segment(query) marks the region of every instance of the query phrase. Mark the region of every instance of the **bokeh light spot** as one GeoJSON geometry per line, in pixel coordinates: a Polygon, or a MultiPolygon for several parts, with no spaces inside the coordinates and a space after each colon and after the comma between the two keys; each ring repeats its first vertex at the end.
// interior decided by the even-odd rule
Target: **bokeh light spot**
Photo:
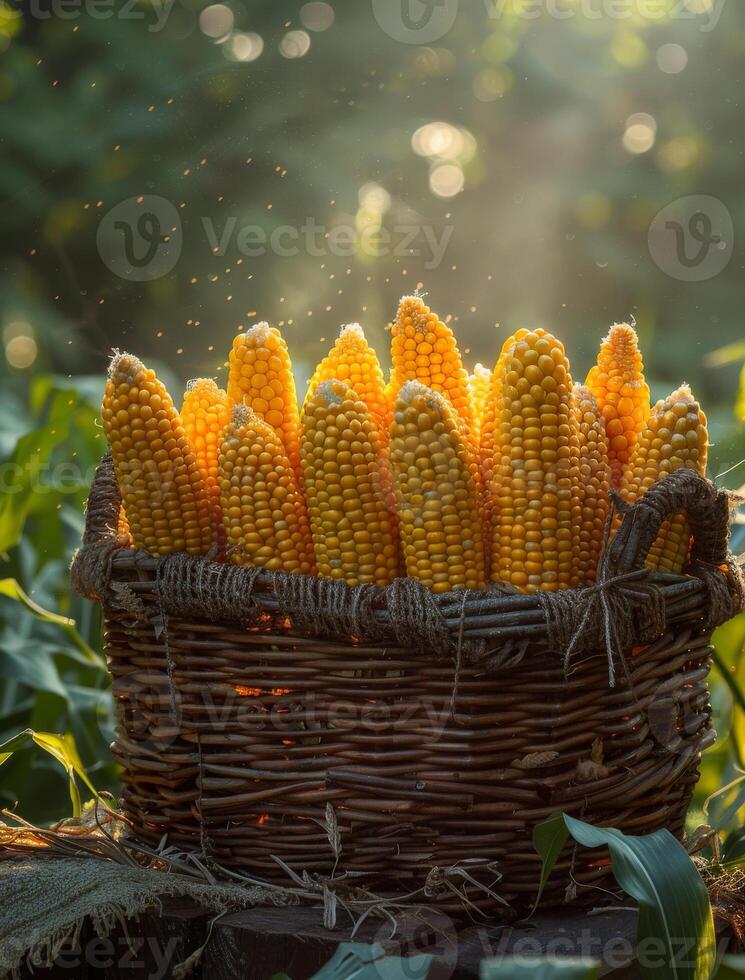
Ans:
{"type": "Polygon", "coordinates": [[[452,197],[461,192],[464,186],[464,174],[459,165],[452,163],[446,163],[435,166],[431,171],[429,180],[431,191],[437,196],[445,198],[452,197]]]}
{"type": "Polygon", "coordinates": [[[292,30],[285,35],[280,42],[279,47],[280,53],[284,58],[293,59],[303,57],[309,50],[311,41],[309,36],[306,31],[298,30],[292,30]]]}
{"type": "Polygon", "coordinates": [[[333,7],[329,3],[323,2],[308,2],[301,7],[300,14],[300,19],[304,27],[315,32],[321,32],[327,30],[332,26],[335,16],[333,7]]]}
{"type": "Polygon", "coordinates": [[[665,43],[657,51],[656,58],[659,69],[667,74],[677,74],[683,71],[687,67],[688,61],[688,55],[686,49],[681,45],[674,43],[665,43]]]}
{"type": "Polygon", "coordinates": [[[234,24],[234,16],[230,8],[223,4],[214,4],[205,8],[199,15],[199,25],[202,32],[207,36],[214,39],[221,39],[230,34],[234,24]]]}

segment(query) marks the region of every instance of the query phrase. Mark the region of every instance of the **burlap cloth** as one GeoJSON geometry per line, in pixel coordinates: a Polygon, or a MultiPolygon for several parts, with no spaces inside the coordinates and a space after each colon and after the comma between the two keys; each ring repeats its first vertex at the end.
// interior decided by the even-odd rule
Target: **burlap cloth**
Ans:
{"type": "MultiPolygon", "coordinates": [[[[161,898],[168,896],[190,898],[212,913],[241,910],[261,903],[288,904],[293,898],[278,889],[266,890],[258,886],[203,883],[184,875],[129,866],[106,860],[86,857],[33,856],[0,860],[0,978],[12,978],[26,957],[31,966],[49,966],[63,947],[78,936],[84,923],[89,922],[98,936],[106,937],[118,922],[159,907],[161,898]]],[[[175,965],[168,974],[175,977],[179,972],[175,965]]]]}

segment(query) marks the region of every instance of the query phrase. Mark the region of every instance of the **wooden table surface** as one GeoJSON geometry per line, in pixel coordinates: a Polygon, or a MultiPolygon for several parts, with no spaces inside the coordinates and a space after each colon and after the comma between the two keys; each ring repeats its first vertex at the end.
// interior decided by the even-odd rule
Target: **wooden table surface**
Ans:
{"type": "MultiPolygon", "coordinates": [[[[378,920],[364,922],[353,941],[382,943],[394,956],[410,952],[432,952],[437,958],[429,980],[476,980],[481,959],[511,955],[535,957],[547,952],[567,956],[588,956],[604,961],[600,975],[608,980],[629,980],[640,977],[635,962],[636,911],[625,910],[565,913],[539,913],[527,922],[511,926],[470,922],[454,924],[449,918],[428,908],[399,920],[395,937],[391,938],[391,922],[378,920]]],[[[261,908],[225,915],[213,923],[210,937],[190,977],[196,980],[269,980],[274,974],[284,972],[293,980],[306,980],[331,958],[338,944],[352,938],[342,910],[335,931],[324,929],[321,911],[305,907],[261,908]]],[[[108,939],[97,939],[90,927],[84,929],[78,948],[63,950],[54,968],[21,973],[24,980],[123,980],[168,980],[176,966],[206,943],[212,917],[187,900],[164,899],[161,913],[154,912],[118,925],[108,939]]]]}

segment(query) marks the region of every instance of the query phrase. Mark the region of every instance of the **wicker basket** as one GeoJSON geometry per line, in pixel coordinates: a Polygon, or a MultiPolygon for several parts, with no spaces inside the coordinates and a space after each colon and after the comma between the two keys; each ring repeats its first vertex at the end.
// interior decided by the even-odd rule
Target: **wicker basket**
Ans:
{"type": "MultiPolygon", "coordinates": [[[[109,458],[103,461],[91,491],[84,541],[71,569],[77,589],[104,604],[106,649],[119,716],[114,752],[122,768],[124,808],[139,839],[153,846],[164,838],[180,850],[202,853],[209,861],[274,882],[289,885],[288,869],[320,876],[360,872],[359,884],[378,894],[423,894],[452,906],[455,887],[477,906],[492,905],[491,889],[517,911],[534,900],[541,866],[532,844],[532,827],[557,809],[640,835],[664,827],[681,837],[702,751],[714,741],[707,687],[711,629],[743,607],[741,579],[727,551],[728,498],[699,477],[669,478],[630,510],[604,561],[604,585],[557,596],[508,594],[505,590],[434,596],[407,580],[385,590],[271,574],[178,555],[160,559],[121,547],[115,535],[120,501],[109,458]],[[651,575],[640,568],[662,519],[686,506],[694,536],[691,576],[651,575]]],[[[603,855],[569,848],[548,884],[545,901],[562,902],[568,889],[595,902],[610,872],[603,855]]]]}

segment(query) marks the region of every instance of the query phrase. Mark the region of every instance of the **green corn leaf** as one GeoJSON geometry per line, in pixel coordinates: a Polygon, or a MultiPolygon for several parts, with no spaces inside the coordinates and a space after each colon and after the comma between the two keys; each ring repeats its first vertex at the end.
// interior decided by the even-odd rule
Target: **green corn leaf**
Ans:
{"type": "Polygon", "coordinates": [[[422,954],[403,959],[399,957],[387,956],[383,947],[378,944],[371,945],[352,943],[341,943],[330,961],[318,972],[313,976],[312,980],[401,980],[404,976],[408,980],[424,980],[429,972],[433,957],[429,954],[422,954]]]}
{"type": "Polygon", "coordinates": [[[0,766],[11,757],[13,753],[22,749],[32,742],[48,753],[62,765],[68,774],[70,796],[72,804],[74,817],[79,817],[81,812],[81,803],[80,794],[77,786],[76,777],[80,778],[93,796],[97,799],[98,793],[88,778],[79,755],[73,736],[69,732],[62,735],[27,729],[0,745],[0,766]]]}
{"type": "Polygon", "coordinates": [[[15,578],[0,579],[0,596],[4,596],[19,603],[38,619],[44,622],[61,627],[84,657],[89,664],[102,670],[106,669],[105,660],[91,648],[79,634],[74,620],[45,609],[33,601],[24,591],[15,578]]]}
{"type": "Polygon", "coordinates": [[[498,960],[484,960],[480,966],[480,980],[597,980],[599,963],[592,959],[552,958],[531,959],[523,958],[514,959],[505,957],[498,960]]]}
{"type": "Polygon", "coordinates": [[[722,962],[715,976],[715,980],[740,980],[745,977],[745,956],[740,955],[724,956],[722,962]]]}
{"type": "Polygon", "coordinates": [[[614,828],[598,828],[562,813],[553,815],[534,831],[534,845],[544,861],[542,880],[548,877],[560,852],[559,841],[565,844],[570,834],[579,844],[592,849],[608,846],[613,872],[620,886],[639,903],[638,945],[655,941],[664,944],[665,956],[655,958],[654,965],[640,960],[640,974],[647,980],[709,980],[715,963],[716,943],[712,912],[707,890],[693,863],[680,843],[666,829],[641,837],[631,837],[614,828]],[[560,823],[565,827],[563,841],[560,823]]]}

